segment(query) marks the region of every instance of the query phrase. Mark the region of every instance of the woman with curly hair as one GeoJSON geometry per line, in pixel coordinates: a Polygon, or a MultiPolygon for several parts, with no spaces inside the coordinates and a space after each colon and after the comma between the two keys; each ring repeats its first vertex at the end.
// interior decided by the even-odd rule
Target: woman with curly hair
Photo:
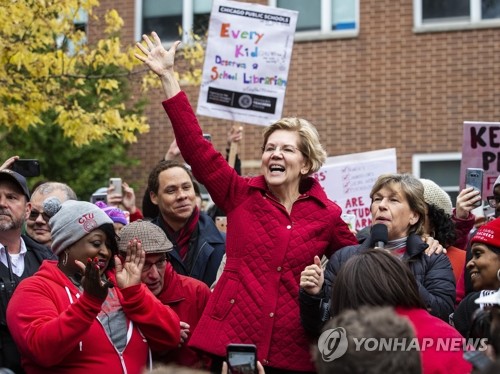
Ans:
{"type": "Polygon", "coordinates": [[[458,283],[464,269],[466,253],[464,249],[467,242],[467,236],[471,229],[474,223],[474,216],[469,212],[473,207],[472,203],[475,201],[476,197],[467,195],[468,189],[462,190],[457,199],[457,205],[455,210],[453,210],[451,200],[448,194],[432,180],[426,179],[420,179],[424,187],[424,198],[427,208],[424,225],[424,234],[432,237],[437,240],[445,248],[453,269],[456,283],[458,283]]]}

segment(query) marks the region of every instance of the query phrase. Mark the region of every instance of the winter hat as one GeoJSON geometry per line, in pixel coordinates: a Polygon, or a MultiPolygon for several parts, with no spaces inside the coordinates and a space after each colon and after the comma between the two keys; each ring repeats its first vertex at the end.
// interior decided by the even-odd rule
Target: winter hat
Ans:
{"type": "Polygon", "coordinates": [[[111,218],[114,223],[120,223],[124,225],[128,225],[128,220],[124,212],[121,210],[117,208],[108,206],[107,204],[102,201],[98,201],[94,204],[97,206],[101,209],[111,218]]]}
{"type": "Polygon", "coordinates": [[[2,169],[4,170],[0,170],[0,179],[8,179],[15,183],[15,184],[19,186],[19,187],[27,198],[28,200],[30,199],[30,195],[29,191],[25,177],[18,173],[9,169],[2,169]]]}
{"type": "Polygon", "coordinates": [[[479,227],[476,233],[471,240],[471,244],[476,243],[482,243],[490,247],[495,247],[490,249],[497,253],[500,253],[500,218],[497,218],[479,227]]]}
{"type": "Polygon", "coordinates": [[[147,254],[167,253],[173,249],[173,245],[164,232],[160,227],[148,221],[138,220],[123,227],[119,234],[118,243],[120,252],[126,252],[128,244],[132,239],[136,238],[142,242],[142,247],[147,254]]]}
{"type": "Polygon", "coordinates": [[[424,199],[427,204],[432,204],[441,209],[448,215],[452,215],[452,204],[450,196],[440,187],[430,179],[420,179],[424,187],[424,199]]]}
{"type": "Polygon", "coordinates": [[[44,201],[43,208],[44,212],[50,217],[49,224],[51,231],[52,241],[51,250],[57,255],[89,233],[94,230],[105,224],[111,224],[114,222],[100,208],[90,202],[69,200],[61,204],[59,200],[53,196],[44,201]]]}

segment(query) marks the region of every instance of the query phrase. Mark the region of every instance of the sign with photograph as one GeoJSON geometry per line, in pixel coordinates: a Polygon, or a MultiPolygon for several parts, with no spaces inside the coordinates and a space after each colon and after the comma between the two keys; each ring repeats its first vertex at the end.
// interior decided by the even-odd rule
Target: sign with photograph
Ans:
{"type": "Polygon", "coordinates": [[[281,118],[298,12],[255,4],[221,0],[214,0],[209,25],[208,38],[197,110],[196,114],[265,126],[281,118]]]}

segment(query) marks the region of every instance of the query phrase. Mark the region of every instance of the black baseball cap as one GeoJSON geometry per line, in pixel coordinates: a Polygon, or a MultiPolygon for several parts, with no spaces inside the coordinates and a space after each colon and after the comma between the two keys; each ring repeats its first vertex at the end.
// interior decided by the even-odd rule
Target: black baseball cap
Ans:
{"type": "Polygon", "coordinates": [[[4,170],[0,170],[0,180],[4,179],[9,179],[19,186],[29,201],[30,199],[30,194],[25,177],[18,173],[9,169],[2,169],[4,170]]]}

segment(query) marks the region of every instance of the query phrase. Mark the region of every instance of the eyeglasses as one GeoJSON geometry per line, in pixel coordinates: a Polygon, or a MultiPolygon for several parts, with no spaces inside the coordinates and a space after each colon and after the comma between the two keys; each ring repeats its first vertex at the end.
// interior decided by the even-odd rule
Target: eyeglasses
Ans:
{"type": "Polygon", "coordinates": [[[270,144],[263,147],[262,146],[262,151],[265,153],[272,153],[281,151],[281,153],[286,154],[294,154],[298,152],[302,152],[301,150],[294,146],[290,145],[277,146],[270,144]]]}
{"type": "Polygon", "coordinates": [[[157,270],[161,270],[161,269],[165,268],[167,260],[166,257],[164,257],[159,260],[153,263],[151,263],[145,262],[142,271],[143,273],[147,272],[151,269],[153,265],[156,266],[157,270]]]}
{"type": "Polygon", "coordinates": [[[36,221],[41,214],[43,220],[48,223],[50,218],[46,213],[37,211],[35,210],[31,210],[29,217],[29,220],[34,221],[36,221]]]}
{"type": "Polygon", "coordinates": [[[496,208],[497,206],[500,202],[500,196],[488,196],[487,199],[488,203],[492,208],[496,208]]]}

